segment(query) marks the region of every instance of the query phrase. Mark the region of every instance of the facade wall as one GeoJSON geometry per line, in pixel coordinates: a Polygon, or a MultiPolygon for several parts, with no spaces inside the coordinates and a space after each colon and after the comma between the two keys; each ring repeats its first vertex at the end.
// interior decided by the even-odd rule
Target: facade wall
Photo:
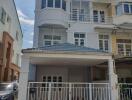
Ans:
{"type": "MultiPolygon", "coordinates": [[[[0,19],[0,42],[2,45],[1,49],[2,55],[1,54],[2,60],[3,65],[2,63],[2,65],[4,68],[6,57],[8,52],[5,50],[9,48],[5,46],[9,44],[7,43],[10,43],[12,48],[11,48],[10,52],[11,56],[11,57],[12,58],[8,57],[7,58],[11,58],[9,59],[10,64],[6,67],[10,68],[4,73],[3,71],[3,74],[9,73],[7,74],[7,78],[3,81],[10,81],[11,79],[10,74],[11,76],[11,73],[19,72],[18,67],[20,67],[21,60],[21,56],[22,42],[23,35],[21,29],[17,14],[17,12],[15,6],[14,0],[1,0],[0,3],[0,17],[2,13],[2,10],[4,10],[5,14],[4,19],[5,17],[4,24],[0,19]],[[10,38],[12,41],[13,42],[9,42],[10,38]],[[7,42],[3,42],[5,41],[7,40],[7,42]]],[[[19,76],[18,73],[17,76],[19,76]]],[[[0,80],[1,82],[2,80],[2,79],[0,80]]]]}
{"type": "MultiPolygon", "coordinates": [[[[119,39],[131,39],[132,41],[132,31],[130,30],[121,30],[120,32],[120,28],[116,30],[114,30],[114,27],[119,26],[117,25],[122,24],[125,22],[129,23],[130,21],[129,27],[131,24],[130,18],[131,19],[132,19],[132,15],[125,15],[117,16],[116,13],[116,5],[120,2],[115,2],[115,0],[110,0],[113,2],[109,3],[104,3],[94,2],[90,1],[90,2],[85,1],[81,1],[81,4],[80,2],[75,0],[71,2],[71,7],[70,4],[70,0],[66,1],[67,6],[66,4],[67,10],[65,11],[63,11],[63,13],[65,12],[66,15],[62,14],[62,11],[64,9],[48,8],[41,9],[41,0],[36,0],[35,20],[34,47],[39,47],[43,46],[43,40],[44,34],[50,34],[48,35],[54,34],[62,36],[63,38],[61,42],[62,43],[66,43],[66,42],[70,43],[75,44],[74,33],[76,32],[85,33],[86,37],[85,38],[85,42],[84,46],[96,49],[99,49],[99,34],[109,35],[109,45],[108,43],[109,48],[109,52],[116,56],[119,55],[117,51],[118,49],[116,40],[119,39]],[[81,9],[79,8],[85,9],[85,12],[90,19],[90,20],[94,20],[93,17],[93,10],[102,11],[106,12],[105,13],[106,22],[108,20],[110,20],[106,17],[112,17],[112,19],[111,23],[104,23],[98,22],[100,23],[94,23],[93,21],[87,22],[89,21],[79,21],[75,19],[77,21],[71,21],[69,17],[69,19],[67,19],[67,16],[71,17],[68,15],[71,14],[72,10],[70,7],[74,8],[75,9],[81,9]],[[61,30],[59,29],[55,29],[54,27],[54,31],[50,28],[53,28],[53,26],[56,26],[62,29],[61,30]],[[66,24],[67,22],[67,25],[63,23],[63,20],[66,24]],[[50,29],[45,29],[48,27],[50,29]],[[59,13],[55,13],[58,12],[59,10],[59,13]],[[62,23],[60,21],[61,19],[62,23]],[[41,29],[40,27],[41,25],[41,29]]],[[[76,74],[79,72],[73,72],[73,71],[70,73],[68,73],[71,76],[75,76],[74,74],[75,74],[78,76],[78,80],[81,76],[80,81],[82,81],[83,77],[81,73],[83,73],[81,70],[80,74],[76,74]]],[[[37,75],[38,79],[37,81],[40,81],[39,77],[42,74],[41,69],[48,71],[43,67],[36,67],[38,68],[37,75]],[[39,72],[40,70],[40,73],[38,73],[39,72]]],[[[118,75],[121,76],[122,70],[123,69],[121,69],[117,71],[118,75]]],[[[64,72],[67,73],[67,68],[63,71],[64,69],[59,68],[64,72]]],[[[72,78],[73,77],[70,77],[70,80],[74,80],[74,78],[76,82],[76,77],[72,78]]],[[[126,75],[128,70],[126,67],[125,70],[126,75]]],[[[52,71],[48,73],[54,73],[52,71]]],[[[53,70],[55,69],[53,68],[52,68],[53,70]]],[[[75,70],[78,71],[78,69],[75,70]]],[[[101,17],[100,15],[99,18],[101,17]]],[[[129,76],[129,71],[128,74],[129,76]]]]}

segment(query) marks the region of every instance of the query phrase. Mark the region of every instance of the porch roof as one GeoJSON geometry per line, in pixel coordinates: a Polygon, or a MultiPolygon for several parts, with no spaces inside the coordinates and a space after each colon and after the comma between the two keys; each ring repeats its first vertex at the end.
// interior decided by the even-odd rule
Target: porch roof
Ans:
{"type": "Polygon", "coordinates": [[[86,53],[90,52],[93,53],[97,53],[110,54],[107,52],[105,52],[101,50],[87,47],[77,46],[73,44],[67,43],[61,43],[63,44],[58,44],[50,46],[46,46],[35,48],[31,48],[23,49],[22,52],[25,53],[33,53],[37,52],[35,53],[40,52],[48,52],[46,51],[51,52],[49,51],[54,52],[58,52],[56,51],[61,52],[73,52],[77,53],[78,52],[83,53],[81,52],[86,53]]]}

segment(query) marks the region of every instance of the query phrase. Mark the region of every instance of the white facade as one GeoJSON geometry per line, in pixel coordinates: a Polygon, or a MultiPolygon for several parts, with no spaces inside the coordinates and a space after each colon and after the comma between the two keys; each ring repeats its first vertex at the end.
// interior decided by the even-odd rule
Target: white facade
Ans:
{"type": "Polygon", "coordinates": [[[22,40],[23,36],[20,25],[18,18],[17,12],[15,6],[14,0],[0,0],[0,18],[2,14],[2,9],[4,10],[6,15],[4,16],[5,20],[5,21],[3,24],[1,20],[0,22],[0,42],[2,42],[3,33],[4,31],[9,33],[10,36],[14,39],[13,46],[14,53],[13,54],[12,63],[16,64],[16,65],[20,66],[21,54],[22,44],[22,40]]]}
{"type": "MultiPolygon", "coordinates": [[[[58,42],[61,43],[70,43],[75,44],[75,40],[74,35],[75,32],[85,34],[84,41],[83,39],[84,45],[82,45],[88,47],[92,48],[99,49],[99,36],[100,32],[95,31],[95,27],[105,27],[103,26],[111,27],[112,25],[112,20],[110,15],[109,17],[110,8],[109,8],[107,3],[96,3],[96,1],[88,1],[90,0],[85,1],[69,0],[65,1],[65,8],[64,10],[60,2],[60,8],[56,8],[56,4],[57,5],[55,0],[53,0],[53,5],[48,5],[49,1],[47,0],[36,0],[35,20],[34,42],[34,47],[40,47],[45,46],[44,40],[44,35],[54,35],[61,36],[61,41],[58,42]],[[98,15],[98,17],[96,21],[96,16],[94,17],[93,13],[94,10],[97,11],[98,15]],[[104,14],[104,15],[102,19],[100,14],[101,10],[104,14]],[[78,10],[81,9],[81,11],[78,10]],[[53,7],[48,7],[51,6],[53,7]]],[[[112,32],[111,31],[109,32],[101,32],[101,34],[105,34],[108,35],[112,32]]],[[[109,51],[111,51],[110,48],[111,48],[109,44],[109,51]]],[[[109,43],[110,41],[110,35],[109,37],[109,43]]],[[[52,46],[55,43],[51,43],[52,46]]],[[[59,1],[62,2],[64,1],[62,0],[59,1]]],[[[80,38],[80,40],[79,43],[81,40],[80,38]]]]}

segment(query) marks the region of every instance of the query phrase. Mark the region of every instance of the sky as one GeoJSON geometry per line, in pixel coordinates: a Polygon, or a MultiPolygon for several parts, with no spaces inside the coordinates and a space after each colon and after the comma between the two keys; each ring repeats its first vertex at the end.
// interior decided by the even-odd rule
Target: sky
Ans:
{"type": "Polygon", "coordinates": [[[23,48],[31,48],[33,43],[33,37],[34,31],[33,33],[34,29],[34,16],[35,4],[35,0],[14,0],[15,2],[18,14],[21,25],[21,26],[23,33],[24,37],[23,38],[23,48]]]}

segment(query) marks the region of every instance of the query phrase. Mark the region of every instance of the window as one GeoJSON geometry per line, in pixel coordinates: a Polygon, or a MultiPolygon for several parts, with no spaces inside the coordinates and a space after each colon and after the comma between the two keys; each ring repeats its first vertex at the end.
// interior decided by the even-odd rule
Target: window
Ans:
{"type": "Polygon", "coordinates": [[[93,11],[93,15],[94,19],[93,17],[94,22],[105,22],[105,12],[103,11],[99,11],[95,10],[93,11]]]}
{"type": "Polygon", "coordinates": [[[18,42],[19,38],[19,34],[20,33],[16,32],[16,39],[18,42]]]}
{"type": "Polygon", "coordinates": [[[94,22],[98,22],[98,11],[94,10],[93,12],[94,22]]]}
{"type": "Polygon", "coordinates": [[[6,18],[6,13],[4,9],[2,8],[0,8],[0,21],[4,24],[5,24],[6,18]]]}
{"type": "Polygon", "coordinates": [[[104,11],[100,11],[100,22],[105,22],[105,16],[104,11]]]}
{"type": "Polygon", "coordinates": [[[48,0],[48,7],[53,7],[53,0],[48,0]]]}
{"type": "Polygon", "coordinates": [[[117,15],[128,14],[132,14],[132,3],[128,2],[129,3],[125,2],[127,3],[119,3],[116,7],[116,11],[117,15]]]}
{"type": "Polygon", "coordinates": [[[66,9],[66,1],[64,0],[62,0],[62,7],[65,11],[66,9]]]}
{"type": "Polygon", "coordinates": [[[47,46],[59,44],[61,40],[61,36],[53,35],[44,35],[44,45],[47,46]]]}
{"type": "Polygon", "coordinates": [[[85,33],[83,33],[75,32],[74,35],[75,41],[75,45],[80,46],[84,46],[85,44],[85,33]]]}
{"type": "Polygon", "coordinates": [[[124,11],[125,13],[129,13],[129,5],[128,4],[124,4],[124,11]]]}
{"type": "Polygon", "coordinates": [[[60,8],[61,6],[61,0],[55,0],[55,8],[60,8]]]}
{"type": "Polygon", "coordinates": [[[85,10],[83,9],[74,9],[76,8],[72,9],[72,18],[70,18],[74,21],[78,21],[76,20],[82,21],[86,20],[84,18],[85,10]]]}
{"type": "Polygon", "coordinates": [[[66,1],[64,0],[42,0],[41,9],[48,7],[53,8],[61,8],[65,10],[66,10],[66,1]],[[46,6],[46,4],[47,4],[47,5],[46,6]],[[62,6],[61,7],[61,5],[62,5],[62,6]]]}
{"type": "MultiPolygon", "coordinates": [[[[62,87],[61,81],[62,83],[63,81],[62,76],[43,76],[42,81],[45,82],[55,82],[53,83],[52,84],[53,87],[57,87],[59,88],[54,88],[54,91],[61,91],[61,88],[58,87],[62,87]]],[[[48,91],[48,85],[50,84],[46,83],[43,83],[42,86],[46,88],[43,89],[46,91],[48,91]]]]}
{"type": "Polygon", "coordinates": [[[132,53],[132,44],[130,43],[132,43],[130,39],[117,39],[117,44],[118,50],[118,54],[124,56],[130,56],[132,53]]]}
{"type": "Polygon", "coordinates": [[[103,51],[107,51],[108,53],[109,47],[109,36],[107,35],[99,35],[99,49],[103,51]]]}
{"type": "Polygon", "coordinates": [[[41,6],[42,10],[44,8],[46,8],[46,0],[42,0],[42,4],[41,6]]]}

